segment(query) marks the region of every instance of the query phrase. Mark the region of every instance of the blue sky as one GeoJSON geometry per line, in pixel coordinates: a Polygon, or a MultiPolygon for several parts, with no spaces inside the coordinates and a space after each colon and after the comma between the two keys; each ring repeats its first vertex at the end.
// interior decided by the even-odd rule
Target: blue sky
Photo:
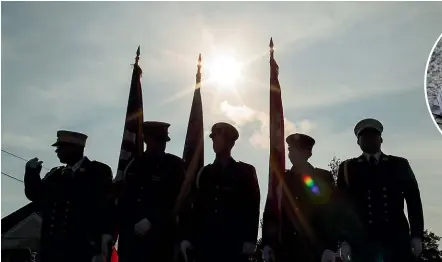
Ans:
{"type": "MultiPolygon", "coordinates": [[[[107,163],[116,171],[133,60],[137,46],[141,44],[141,60],[145,119],[171,122],[171,140],[167,150],[178,155],[182,153],[196,71],[196,60],[199,52],[203,54],[203,63],[220,53],[232,55],[239,61],[247,61],[235,86],[236,92],[224,90],[217,83],[203,84],[202,90],[206,131],[217,121],[228,121],[240,129],[240,138],[233,153],[236,159],[253,164],[258,170],[263,206],[267,191],[268,161],[268,85],[269,81],[268,46],[270,37],[274,37],[276,58],[279,64],[287,133],[298,131],[313,135],[317,142],[311,163],[324,169],[335,154],[342,159],[357,156],[360,152],[352,130],[356,122],[365,117],[375,117],[385,124],[383,152],[409,158],[421,188],[427,227],[442,236],[442,210],[440,206],[442,179],[440,175],[442,138],[434,124],[426,106],[424,83],[427,58],[440,33],[442,3],[423,3],[279,2],[233,3],[173,2],[79,2],[75,3],[59,2],[2,2],[1,116],[2,120],[2,148],[29,159],[38,155],[47,167],[57,166],[58,161],[50,146],[58,129],[69,129],[87,133],[89,137],[86,153],[91,158],[107,163]]],[[[2,217],[27,203],[20,183],[2,176],[2,217]]],[[[2,153],[2,171],[23,179],[24,162],[2,153]]],[[[206,138],[205,151],[207,164],[213,159],[210,139],[206,138]]]]}

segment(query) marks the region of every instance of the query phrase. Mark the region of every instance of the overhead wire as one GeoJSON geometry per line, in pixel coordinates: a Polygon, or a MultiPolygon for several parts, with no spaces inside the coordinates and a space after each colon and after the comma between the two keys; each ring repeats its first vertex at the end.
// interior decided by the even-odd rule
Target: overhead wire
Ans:
{"type": "MultiPolygon", "coordinates": [[[[11,156],[24,161],[26,162],[30,161],[29,160],[22,157],[16,154],[15,154],[3,149],[1,149],[1,152],[5,153],[11,156]]],[[[19,182],[24,183],[24,181],[13,176],[5,172],[1,171],[1,174],[11,179],[15,180],[19,182]]],[[[41,167],[46,170],[51,170],[43,166],[41,167]]]]}

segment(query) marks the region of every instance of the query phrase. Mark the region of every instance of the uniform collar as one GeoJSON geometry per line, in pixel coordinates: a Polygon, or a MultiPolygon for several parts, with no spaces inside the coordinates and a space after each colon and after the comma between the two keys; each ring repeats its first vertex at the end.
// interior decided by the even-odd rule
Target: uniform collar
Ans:
{"type": "MultiPolygon", "coordinates": [[[[313,169],[315,168],[308,162],[307,162],[304,167],[304,168],[313,169]]],[[[300,169],[298,168],[300,167],[293,166],[292,167],[290,170],[290,171],[294,172],[300,169]]]]}
{"type": "Polygon", "coordinates": [[[86,158],[87,157],[82,157],[78,162],[71,167],[72,166],[67,165],[66,168],[70,168],[73,172],[76,172],[82,165],[86,158]]]}
{"type": "Polygon", "coordinates": [[[382,152],[380,151],[374,154],[369,154],[364,152],[363,154],[367,161],[369,161],[370,157],[373,156],[375,157],[377,163],[378,161],[379,163],[380,156],[381,158],[382,152]]]}
{"type": "MultiPolygon", "coordinates": [[[[230,166],[232,163],[237,162],[232,158],[234,157],[229,157],[229,159],[227,161],[225,166],[224,167],[230,166]]],[[[222,166],[221,162],[217,159],[215,159],[213,163],[215,165],[217,165],[222,166]]]]}

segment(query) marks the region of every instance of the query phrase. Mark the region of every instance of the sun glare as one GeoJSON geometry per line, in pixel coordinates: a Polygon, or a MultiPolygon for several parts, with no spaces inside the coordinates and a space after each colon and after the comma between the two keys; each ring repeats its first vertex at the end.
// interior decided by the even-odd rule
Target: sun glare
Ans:
{"type": "Polygon", "coordinates": [[[209,78],[216,83],[225,86],[231,86],[235,84],[236,80],[240,77],[241,71],[241,67],[240,63],[236,61],[233,57],[225,56],[219,56],[214,58],[212,62],[209,63],[208,68],[209,78]]]}

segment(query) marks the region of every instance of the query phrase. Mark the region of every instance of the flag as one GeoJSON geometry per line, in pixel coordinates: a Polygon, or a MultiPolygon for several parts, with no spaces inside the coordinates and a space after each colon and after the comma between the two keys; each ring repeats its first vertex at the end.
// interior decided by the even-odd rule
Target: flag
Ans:
{"type": "Polygon", "coordinates": [[[270,46],[270,104],[269,109],[270,145],[269,168],[269,178],[268,191],[265,208],[263,228],[263,241],[274,241],[269,238],[274,238],[275,232],[279,239],[281,221],[282,181],[285,171],[285,153],[284,130],[284,117],[281,92],[278,76],[279,72],[279,68],[274,58],[273,41],[271,37],[269,48],[270,46]],[[272,237],[269,236],[270,233],[272,237]]]}
{"type": "MultiPolygon", "coordinates": [[[[134,157],[142,155],[144,148],[142,129],[143,119],[144,121],[143,112],[143,105],[142,94],[141,79],[142,71],[138,64],[140,53],[140,46],[139,46],[136,53],[135,64],[133,70],[126,114],[123,134],[117,172],[117,174],[114,180],[115,197],[117,202],[121,195],[124,182],[124,172],[129,163],[134,157]]],[[[111,262],[118,262],[118,255],[115,245],[112,250],[111,262]]],[[[117,229],[114,235],[115,240],[118,236],[118,218],[116,222],[117,229]]]]}
{"type": "Polygon", "coordinates": [[[121,147],[119,161],[117,170],[117,174],[114,181],[118,183],[124,180],[124,171],[133,157],[141,155],[144,150],[144,145],[142,132],[143,116],[143,106],[141,82],[142,71],[138,64],[140,52],[140,47],[138,47],[134,66],[133,70],[128,102],[121,147]]]}
{"type": "Polygon", "coordinates": [[[190,192],[192,182],[197,173],[204,165],[204,141],[203,118],[203,113],[201,93],[201,54],[199,54],[197,68],[196,81],[189,119],[183,154],[183,159],[186,171],[186,177],[176,203],[175,211],[178,212],[190,192]]]}

